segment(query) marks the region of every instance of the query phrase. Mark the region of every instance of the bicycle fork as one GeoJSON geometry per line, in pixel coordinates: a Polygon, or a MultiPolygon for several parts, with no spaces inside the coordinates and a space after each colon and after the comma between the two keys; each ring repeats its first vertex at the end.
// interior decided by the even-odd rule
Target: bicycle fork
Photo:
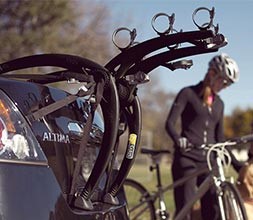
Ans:
{"type": "Polygon", "coordinates": [[[223,191],[221,187],[221,183],[225,181],[225,176],[223,168],[222,170],[222,166],[223,166],[220,158],[218,156],[216,159],[216,162],[218,166],[218,174],[216,178],[214,178],[214,184],[216,185],[218,201],[220,211],[221,219],[222,220],[226,220],[226,216],[224,212],[225,208],[223,202],[223,191]]]}

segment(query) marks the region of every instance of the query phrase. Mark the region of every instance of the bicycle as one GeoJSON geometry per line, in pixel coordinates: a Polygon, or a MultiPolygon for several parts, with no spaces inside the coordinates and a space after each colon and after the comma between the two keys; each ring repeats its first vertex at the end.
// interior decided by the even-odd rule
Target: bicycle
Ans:
{"type": "Polygon", "coordinates": [[[227,178],[225,174],[224,166],[230,167],[229,166],[232,160],[226,147],[233,146],[242,143],[253,141],[253,135],[246,135],[236,139],[210,145],[201,146],[201,148],[207,150],[207,167],[199,170],[192,174],[164,187],[161,183],[160,166],[160,158],[164,155],[169,153],[169,151],[161,150],[141,149],[141,153],[149,155],[152,159],[152,163],[149,170],[155,170],[156,174],[157,184],[155,192],[150,192],[140,183],[132,179],[125,179],[124,187],[131,220],[136,219],[169,219],[169,213],[167,210],[164,198],[164,193],[169,190],[171,190],[184,183],[188,180],[204,173],[209,172],[207,177],[199,187],[195,195],[174,218],[176,220],[181,220],[190,212],[194,204],[213,186],[216,190],[217,199],[220,210],[220,215],[222,220],[232,220],[247,219],[247,215],[240,195],[232,180],[227,178]],[[155,203],[157,200],[160,206],[156,209],[155,203]],[[211,162],[211,155],[215,155],[215,159],[211,162]],[[217,167],[218,168],[214,169],[214,164],[213,161],[217,167]]]}

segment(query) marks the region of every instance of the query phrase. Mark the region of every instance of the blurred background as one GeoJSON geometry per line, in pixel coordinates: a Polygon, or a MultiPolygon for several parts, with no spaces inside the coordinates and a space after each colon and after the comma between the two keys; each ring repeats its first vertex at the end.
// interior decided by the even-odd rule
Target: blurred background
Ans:
{"type": "MultiPolygon", "coordinates": [[[[192,12],[199,7],[215,8],[214,24],[219,24],[219,32],[225,35],[229,44],[220,50],[227,53],[238,62],[241,74],[240,82],[221,92],[221,96],[225,103],[225,133],[227,138],[247,134],[251,132],[253,110],[252,97],[253,91],[252,86],[253,76],[251,72],[251,54],[253,47],[251,40],[253,29],[251,22],[253,2],[249,0],[221,0],[217,1],[181,0],[174,1],[170,0],[51,0],[40,0],[36,1],[28,0],[0,0],[0,39],[1,45],[0,62],[32,54],[49,53],[64,53],[73,54],[91,59],[103,65],[120,52],[112,43],[112,32],[120,27],[126,27],[130,29],[136,28],[137,32],[136,41],[141,42],[157,36],[151,26],[151,21],[154,15],[161,12],[170,15],[175,12],[175,20],[174,29],[186,31],[198,30],[192,20],[192,12]]],[[[188,70],[177,70],[173,72],[161,67],[152,71],[150,75],[151,79],[149,83],[139,86],[138,93],[141,100],[143,113],[143,135],[141,145],[153,148],[171,148],[172,142],[165,132],[164,124],[172,102],[176,94],[182,87],[200,82],[206,72],[208,62],[215,54],[192,56],[193,66],[188,70]]]]}

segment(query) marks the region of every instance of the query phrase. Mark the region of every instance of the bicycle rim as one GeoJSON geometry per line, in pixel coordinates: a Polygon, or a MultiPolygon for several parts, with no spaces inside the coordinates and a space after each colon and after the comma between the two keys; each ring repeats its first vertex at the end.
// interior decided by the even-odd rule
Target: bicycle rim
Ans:
{"type": "Polygon", "coordinates": [[[124,183],[124,189],[127,201],[127,202],[129,213],[130,220],[154,220],[156,219],[155,212],[155,208],[152,200],[150,200],[150,195],[146,189],[139,183],[134,180],[128,179],[126,179],[124,183]]]}
{"type": "Polygon", "coordinates": [[[222,205],[220,205],[221,209],[221,216],[222,214],[224,220],[246,220],[248,219],[247,216],[243,202],[239,193],[237,189],[233,184],[229,182],[226,182],[222,184],[222,205]]]}

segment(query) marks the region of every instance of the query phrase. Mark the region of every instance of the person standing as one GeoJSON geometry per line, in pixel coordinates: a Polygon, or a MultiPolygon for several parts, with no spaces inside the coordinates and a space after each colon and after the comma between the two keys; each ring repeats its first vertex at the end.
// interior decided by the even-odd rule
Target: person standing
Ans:
{"type": "MultiPolygon", "coordinates": [[[[222,89],[226,88],[233,83],[238,81],[239,77],[239,70],[236,62],[227,55],[222,53],[222,54],[214,56],[210,61],[204,79],[197,84],[183,88],[177,95],[166,120],[166,130],[168,134],[172,139],[174,143],[174,154],[172,166],[172,176],[174,181],[189,175],[199,169],[199,168],[207,166],[206,159],[206,151],[200,149],[196,147],[205,144],[211,144],[224,141],[223,125],[224,109],[224,103],[218,94],[222,89]],[[178,132],[175,125],[178,119],[181,119],[181,131],[178,132]],[[189,146],[193,146],[190,150],[186,150],[189,146]]],[[[191,179],[184,184],[174,189],[174,197],[176,209],[175,214],[176,215],[193,195],[194,195],[196,187],[199,186],[206,176],[204,174],[196,178],[191,179]]],[[[219,219],[219,212],[216,206],[210,207],[217,202],[215,202],[215,193],[211,189],[201,200],[201,207],[202,205],[201,213],[203,219],[219,219]]],[[[189,214],[186,219],[191,219],[191,215],[189,214]]]]}

